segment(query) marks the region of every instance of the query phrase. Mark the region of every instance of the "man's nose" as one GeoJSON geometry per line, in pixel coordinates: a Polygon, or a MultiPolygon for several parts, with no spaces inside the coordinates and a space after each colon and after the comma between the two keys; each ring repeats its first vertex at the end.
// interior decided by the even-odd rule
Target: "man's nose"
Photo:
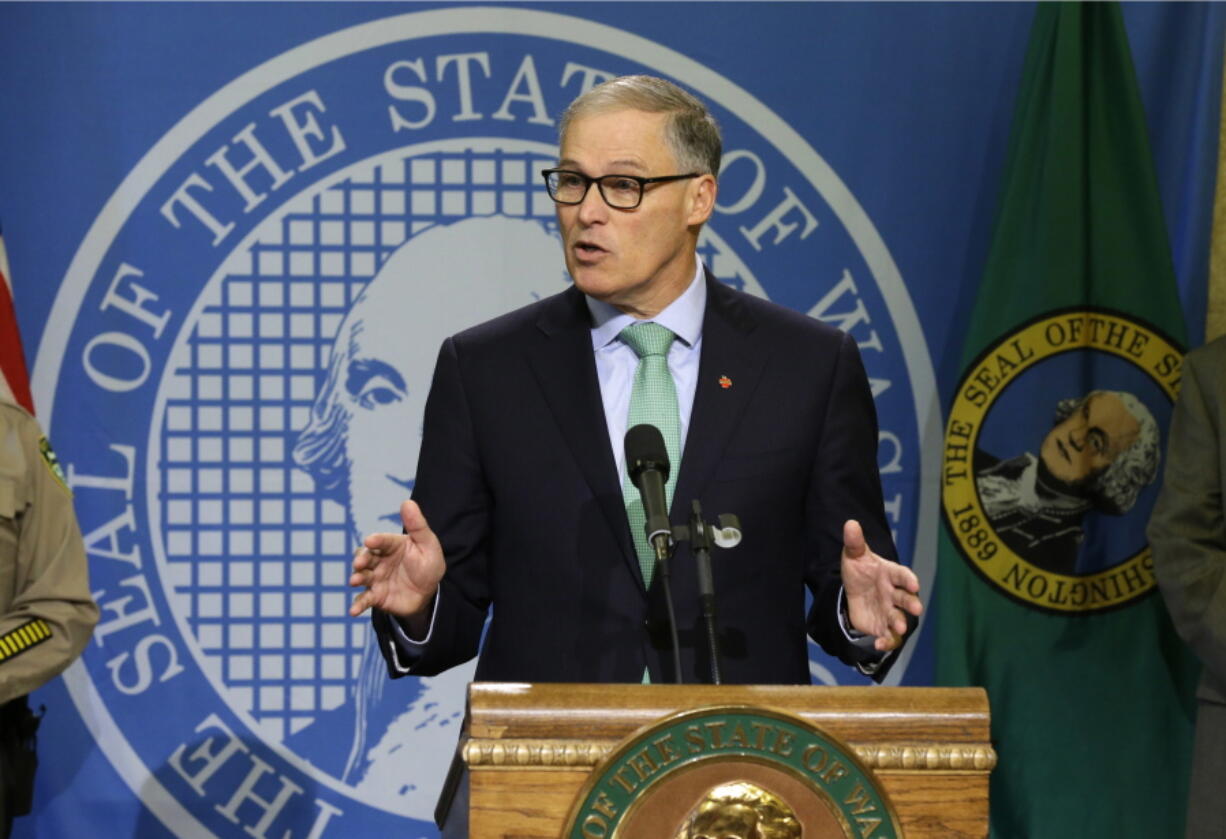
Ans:
{"type": "Polygon", "coordinates": [[[609,207],[600,193],[598,183],[592,182],[578,208],[578,219],[585,225],[602,222],[608,218],[609,207]]]}

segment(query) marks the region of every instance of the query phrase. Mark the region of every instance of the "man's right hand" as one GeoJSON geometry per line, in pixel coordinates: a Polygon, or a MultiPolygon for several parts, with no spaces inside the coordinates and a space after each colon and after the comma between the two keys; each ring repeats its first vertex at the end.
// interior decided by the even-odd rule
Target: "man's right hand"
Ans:
{"type": "Polygon", "coordinates": [[[367,536],[363,545],[355,552],[349,586],[364,589],[354,600],[349,610],[350,616],[358,616],[370,608],[377,608],[412,624],[428,616],[431,605],[445,571],[444,555],[438,539],[430,529],[418,505],[413,500],[405,500],[399,509],[405,533],[378,533],[367,536]]]}

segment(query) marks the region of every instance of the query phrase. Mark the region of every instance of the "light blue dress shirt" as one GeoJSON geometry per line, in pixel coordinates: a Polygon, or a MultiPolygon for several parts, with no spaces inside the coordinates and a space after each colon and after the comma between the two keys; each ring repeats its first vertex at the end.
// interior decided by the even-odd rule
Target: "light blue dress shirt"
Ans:
{"type": "MultiPolygon", "coordinates": [[[[624,442],[634,377],[639,358],[633,349],[618,338],[620,331],[639,320],[611,305],[588,296],[586,301],[593,320],[592,343],[608,433],[619,475],[619,485],[626,480],[624,442]]],[[[642,322],[654,322],[669,329],[678,337],[671,344],[667,360],[676,390],[680,423],[680,445],[683,452],[689,425],[697,382],[701,349],[702,326],[707,294],[702,262],[696,259],[696,273],[685,292],[657,315],[642,322]]],[[[671,464],[674,471],[680,464],[671,464]]]]}

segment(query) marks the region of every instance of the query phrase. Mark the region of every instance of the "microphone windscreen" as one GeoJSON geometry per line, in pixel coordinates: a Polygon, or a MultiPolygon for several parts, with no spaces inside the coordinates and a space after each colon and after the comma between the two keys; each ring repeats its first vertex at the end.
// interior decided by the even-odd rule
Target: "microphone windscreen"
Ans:
{"type": "Polygon", "coordinates": [[[634,483],[638,484],[637,476],[645,469],[652,468],[659,470],[666,481],[669,474],[670,464],[666,446],[661,433],[655,426],[646,423],[633,426],[627,431],[624,440],[625,455],[628,473],[634,483]]]}

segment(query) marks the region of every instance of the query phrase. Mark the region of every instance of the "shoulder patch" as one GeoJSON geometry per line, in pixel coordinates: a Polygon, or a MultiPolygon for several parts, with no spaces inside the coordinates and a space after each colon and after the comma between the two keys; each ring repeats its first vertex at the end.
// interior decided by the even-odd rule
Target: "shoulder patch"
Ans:
{"type": "Polygon", "coordinates": [[[65,491],[72,495],[71,490],[67,484],[66,477],[60,465],[57,457],[49,442],[45,436],[40,436],[39,443],[39,450],[44,463],[58,483],[63,487],[65,491]]]}

